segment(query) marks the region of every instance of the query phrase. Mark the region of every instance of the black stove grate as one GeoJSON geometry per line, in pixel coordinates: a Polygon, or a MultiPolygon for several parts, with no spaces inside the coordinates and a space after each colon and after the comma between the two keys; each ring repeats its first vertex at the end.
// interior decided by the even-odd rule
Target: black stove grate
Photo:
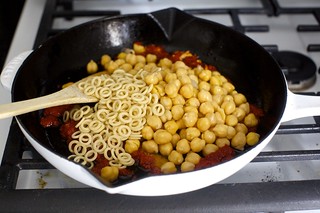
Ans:
{"type": "MultiPolygon", "coordinates": [[[[27,212],[40,211],[58,212],[62,211],[73,212],[84,212],[93,211],[98,212],[107,210],[116,211],[148,212],[153,211],[180,212],[192,212],[201,211],[212,212],[216,210],[223,212],[279,212],[284,210],[319,209],[320,205],[319,193],[320,189],[320,178],[316,180],[271,182],[247,183],[218,184],[193,192],[174,196],[154,197],[136,197],[120,195],[111,195],[92,188],[60,189],[41,189],[21,190],[15,189],[20,170],[39,169],[49,169],[54,168],[38,154],[23,136],[15,120],[13,120],[10,130],[0,170],[0,200],[2,210],[27,212]],[[34,154],[32,159],[23,159],[22,156],[25,151],[30,151],[34,154]]],[[[301,10],[280,7],[277,0],[261,0],[263,8],[249,8],[189,9],[185,11],[194,14],[230,14],[233,24],[233,28],[243,33],[248,32],[267,32],[270,28],[264,25],[260,26],[245,26],[241,24],[239,16],[243,14],[264,14],[268,16],[277,16],[283,14],[313,13],[318,21],[320,8],[305,8],[301,10]]],[[[51,28],[54,17],[64,17],[68,19],[80,16],[104,16],[119,15],[120,11],[73,11],[72,0],[47,0],[44,13],[35,42],[34,47],[38,46],[49,37],[63,30],[56,30],[51,28]]],[[[301,151],[287,151],[261,152],[252,162],[259,162],[297,161],[308,160],[320,160],[320,150],[305,150],[301,151]]],[[[320,133],[320,117],[314,117],[315,124],[297,125],[281,125],[276,134],[299,134],[320,133]]],[[[298,31],[307,30],[311,31],[318,30],[318,26],[298,26],[298,31]]],[[[263,46],[270,52],[277,51],[277,45],[272,44],[263,46]]],[[[308,51],[319,51],[319,44],[309,44],[308,51]]]]}

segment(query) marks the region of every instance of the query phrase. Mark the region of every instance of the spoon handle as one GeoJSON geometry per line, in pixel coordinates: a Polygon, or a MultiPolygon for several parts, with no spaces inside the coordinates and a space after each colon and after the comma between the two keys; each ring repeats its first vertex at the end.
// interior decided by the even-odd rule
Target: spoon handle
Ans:
{"type": "Polygon", "coordinates": [[[80,91],[73,85],[54,93],[44,96],[32,99],[0,105],[0,119],[6,118],[42,109],[50,107],[69,104],[82,103],[88,103],[97,102],[97,99],[91,96],[86,95],[80,91]]]}

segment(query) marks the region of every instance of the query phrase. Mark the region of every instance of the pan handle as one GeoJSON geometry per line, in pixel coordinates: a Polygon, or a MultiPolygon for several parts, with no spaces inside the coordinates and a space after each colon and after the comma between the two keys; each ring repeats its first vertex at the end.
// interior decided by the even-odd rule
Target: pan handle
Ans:
{"type": "Polygon", "coordinates": [[[301,95],[295,94],[288,90],[287,94],[287,103],[281,122],[289,121],[294,119],[313,116],[319,116],[320,114],[320,96],[305,95],[301,95]]]}
{"type": "Polygon", "coordinates": [[[32,51],[31,49],[30,51],[26,51],[21,53],[8,62],[8,63],[4,68],[1,73],[0,79],[1,81],[1,83],[6,90],[11,91],[12,85],[17,72],[20,67],[24,61],[30,54],[32,51]]]}

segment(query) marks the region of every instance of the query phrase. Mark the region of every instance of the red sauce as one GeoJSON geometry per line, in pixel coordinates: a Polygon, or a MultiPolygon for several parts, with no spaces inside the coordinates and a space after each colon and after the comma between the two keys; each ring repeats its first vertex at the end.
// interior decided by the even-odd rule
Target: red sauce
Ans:
{"type": "Polygon", "coordinates": [[[225,161],[232,159],[235,155],[235,151],[229,146],[224,146],[216,151],[216,152],[211,153],[203,158],[201,158],[200,162],[197,164],[195,168],[197,169],[201,169],[210,167],[218,164],[225,161]]]}
{"type": "Polygon", "coordinates": [[[152,155],[144,152],[140,150],[139,150],[132,153],[131,154],[132,158],[138,163],[138,166],[149,172],[153,174],[161,174],[161,169],[157,166],[156,157],[155,157],[152,155]]]}
{"type": "Polygon", "coordinates": [[[145,47],[145,55],[149,54],[153,54],[156,55],[158,60],[165,58],[169,56],[169,53],[167,52],[166,51],[163,47],[158,45],[151,44],[146,46],[145,47]]]}
{"type": "Polygon", "coordinates": [[[252,112],[255,116],[259,118],[264,116],[264,113],[262,109],[255,105],[251,104],[249,105],[250,107],[250,112],[252,112]]]}
{"type": "Polygon", "coordinates": [[[73,120],[70,120],[65,123],[61,125],[60,130],[60,135],[65,139],[68,141],[71,141],[72,139],[71,135],[79,129],[77,127],[76,129],[76,124],[79,123],[73,120]]]}
{"type": "Polygon", "coordinates": [[[55,116],[51,115],[48,115],[40,118],[40,122],[41,126],[45,127],[43,128],[53,127],[57,127],[61,125],[61,122],[59,118],[55,116]]]}
{"type": "Polygon", "coordinates": [[[73,106],[71,105],[64,105],[60,106],[57,106],[44,109],[43,115],[40,120],[40,124],[45,128],[52,127],[57,127],[61,125],[62,123],[60,119],[60,118],[63,114],[66,111],[72,109],[73,106]]]}
{"type": "Polygon", "coordinates": [[[107,166],[109,166],[109,161],[105,158],[103,154],[98,154],[98,155],[94,163],[95,163],[95,165],[92,169],[93,172],[99,175],[101,175],[101,169],[107,166]]]}
{"type": "Polygon", "coordinates": [[[71,110],[73,106],[74,105],[63,105],[61,106],[57,106],[44,109],[43,115],[45,116],[50,115],[52,115],[56,117],[61,117],[65,111],[71,110]]]}

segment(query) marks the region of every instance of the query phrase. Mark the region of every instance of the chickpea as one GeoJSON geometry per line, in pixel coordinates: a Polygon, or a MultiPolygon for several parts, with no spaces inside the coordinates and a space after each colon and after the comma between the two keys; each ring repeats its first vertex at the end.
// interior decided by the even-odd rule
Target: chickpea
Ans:
{"type": "Polygon", "coordinates": [[[180,139],[176,145],[176,151],[177,151],[182,154],[185,154],[189,152],[190,150],[190,146],[189,141],[185,139],[181,139],[181,141],[180,139]]]}
{"type": "Polygon", "coordinates": [[[164,114],[160,117],[160,118],[162,122],[162,123],[166,123],[167,121],[172,120],[172,114],[170,110],[165,110],[164,114]]]}
{"type": "Polygon", "coordinates": [[[181,85],[191,84],[191,80],[187,74],[186,70],[184,69],[180,69],[182,68],[178,69],[178,71],[184,70],[186,72],[184,73],[180,73],[178,74],[177,72],[178,79],[181,83],[181,85]]]}
{"type": "Polygon", "coordinates": [[[186,106],[185,105],[184,110],[185,113],[190,112],[195,112],[197,115],[199,113],[197,107],[191,106],[186,106]]]}
{"type": "Polygon", "coordinates": [[[202,151],[203,155],[206,156],[209,154],[210,154],[217,151],[219,148],[217,145],[213,144],[206,144],[203,150],[202,151]]]}
{"type": "MultiPolygon", "coordinates": [[[[139,71],[144,68],[144,63],[138,62],[138,63],[134,65],[134,70],[139,71]]],[[[130,72],[129,72],[129,73],[133,74],[130,72]]]]}
{"type": "Polygon", "coordinates": [[[172,136],[168,131],[161,129],[157,130],[154,134],[154,140],[158,145],[163,144],[171,142],[172,138],[172,136]]]}
{"type": "Polygon", "coordinates": [[[242,123],[238,123],[235,127],[236,131],[239,132],[244,132],[242,133],[246,134],[248,133],[248,129],[246,125],[242,123]]]}
{"type": "Polygon", "coordinates": [[[151,62],[149,62],[144,66],[144,70],[148,72],[153,72],[153,71],[158,69],[155,63],[151,62]]]}
{"type": "Polygon", "coordinates": [[[211,144],[215,142],[216,138],[215,134],[213,134],[215,133],[209,130],[206,130],[206,131],[202,133],[201,137],[207,144],[211,144]]]}
{"type": "Polygon", "coordinates": [[[142,44],[136,43],[133,44],[133,51],[134,49],[135,53],[140,54],[145,52],[145,48],[142,44]]]}
{"type": "Polygon", "coordinates": [[[215,113],[211,112],[212,113],[208,113],[204,116],[209,120],[210,124],[210,127],[214,127],[217,123],[216,116],[215,118],[215,113]]]}
{"type": "Polygon", "coordinates": [[[197,76],[193,74],[189,74],[189,78],[191,79],[192,84],[194,87],[198,86],[199,80],[197,76]]]}
{"type": "Polygon", "coordinates": [[[186,106],[190,106],[199,107],[200,105],[200,101],[196,98],[192,98],[188,99],[185,103],[186,103],[186,106]]]}
{"type": "Polygon", "coordinates": [[[223,98],[224,96],[220,94],[217,94],[212,96],[213,102],[218,103],[216,104],[221,105],[223,100],[223,98]]]}
{"type": "Polygon", "coordinates": [[[115,62],[114,61],[110,61],[109,63],[105,65],[105,69],[110,73],[114,73],[112,72],[118,68],[118,64],[115,62]]]}
{"type": "Polygon", "coordinates": [[[173,148],[173,146],[171,142],[168,143],[159,145],[159,151],[161,154],[162,155],[167,156],[172,152],[173,148]]]}
{"type": "Polygon", "coordinates": [[[240,104],[239,108],[243,109],[247,115],[250,111],[250,108],[249,103],[242,103],[244,104],[240,104]]]}
{"type": "Polygon", "coordinates": [[[160,100],[160,102],[165,108],[166,109],[170,110],[173,104],[171,99],[168,97],[161,97],[160,100]]]}
{"type": "Polygon", "coordinates": [[[186,136],[185,138],[189,141],[191,141],[195,138],[200,137],[201,133],[200,130],[195,127],[190,127],[186,129],[186,136]]]}
{"type": "Polygon", "coordinates": [[[172,139],[171,142],[174,148],[175,147],[176,147],[177,142],[181,139],[180,135],[176,133],[177,134],[172,135],[172,139]]]}
{"type": "Polygon", "coordinates": [[[181,82],[177,79],[176,79],[171,81],[168,83],[172,83],[175,84],[178,89],[178,92],[181,87],[181,82]]]}
{"type": "Polygon", "coordinates": [[[182,139],[186,139],[186,129],[181,129],[179,133],[180,138],[182,139]]]}
{"type": "Polygon", "coordinates": [[[210,84],[209,83],[205,81],[201,81],[198,86],[200,88],[198,88],[201,92],[201,90],[210,91],[210,84]]]}
{"type": "Polygon", "coordinates": [[[145,125],[141,131],[142,137],[147,140],[151,140],[153,137],[154,132],[152,128],[153,127],[151,127],[147,125],[146,126],[145,125]]]}
{"type": "Polygon", "coordinates": [[[204,148],[206,144],[205,140],[198,138],[194,138],[190,143],[191,150],[194,152],[199,152],[204,148]]]}
{"type": "Polygon", "coordinates": [[[164,58],[160,60],[158,65],[163,68],[170,68],[172,65],[172,61],[167,58],[164,58]]]}
{"type": "Polygon", "coordinates": [[[153,84],[155,84],[153,85],[158,84],[159,80],[157,77],[154,73],[150,73],[146,75],[144,79],[144,80],[148,86],[149,85],[153,84]]]}
{"type": "Polygon", "coordinates": [[[184,113],[184,110],[182,105],[176,105],[172,106],[171,110],[173,119],[177,121],[178,120],[182,118],[184,113]]]}
{"type": "Polygon", "coordinates": [[[164,163],[161,167],[161,172],[165,174],[169,174],[177,172],[177,169],[174,163],[172,162],[168,162],[164,163]]]}
{"type": "Polygon", "coordinates": [[[176,95],[178,96],[175,96],[172,100],[172,104],[175,105],[184,105],[186,101],[185,100],[183,96],[179,94],[176,95]]]}
{"type": "Polygon", "coordinates": [[[193,96],[194,92],[192,84],[186,84],[184,85],[180,88],[179,93],[185,98],[191,98],[193,96]]]}
{"type": "Polygon", "coordinates": [[[177,151],[175,150],[174,150],[169,154],[168,159],[168,160],[176,165],[180,165],[184,160],[183,155],[177,151]]]}
{"type": "Polygon", "coordinates": [[[232,101],[226,101],[222,103],[221,108],[224,110],[225,114],[229,115],[233,113],[235,111],[236,107],[235,103],[232,101]]]}
{"type": "Polygon", "coordinates": [[[172,80],[176,80],[177,78],[177,77],[176,73],[174,73],[168,72],[165,76],[164,80],[166,80],[164,81],[168,83],[171,82],[172,80]]]}
{"type": "Polygon", "coordinates": [[[154,115],[150,115],[152,116],[147,116],[147,123],[153,130],[157,130],[161,128],[162,127],[162,123],[161,119],[158,116],[154,115]]]}
{"type": "Polygon", "coordinates": [[[173,65],[173,70],[175,71],[179,69],[179,68],[183,68],[187,69],[188,68],[183,61],[176,61],[173,65]]]}
{"type": "Polygon", "coordinates": [[[176,71],[177,76],[179,77],[183,75],[188,78],[190,78],[186,75],[188,75],[188,73],[187,69],[183,68],[178,68],[176,71]]]}
{"type": "Polygon", "coordinates": [[[216,111],[215,113],[216,123],[219,124],[224,124],[225,122],[225,116],[226,118],[224,111],[222,109],[218,109],[217,113],[216,111]]]}
{"type": "Polygon", "coordinates": [[[245,111],[241,108],[237,107],[233,113],[232,113],[235,117],[236,115],[236,117],[238,121],[242,121],[246,115],[245,111]]]}
{"type": "Polygon", "coordinates": [[[234,127],[228,126],[227,127],[227,134],[226,138],[231,139],[235,136],[237,132],[234,127]]]}
{"type": "Polygon", "coordinates": [[[197,97],[199,98],[197,99],[201,102],[200,103],[208,102],[212,102],[212,96],[210,92],[205,90],[200,90],[197,97]]]}
{"type": "Polygon", "coordinates": [[[156,95],[157,94],[162,97],[163,96],[165,95],[165,89],[163,85],[159,84],[155,85],[154,85],[153,89],[157,90],[156,91],[156,95]]]}
{"type": "Polygon", "coordinates": [[[211,77],[212,71],[208,70],[202,70],[199,74],[199,78],[204,81],[209,81],[211,77]]]}
{"type": "Polygon", "coordinates": [[[229,139],[225,138],[218,138],[215,143],[219,148],[221,148],[227,145],[228,146],[230,146],[230,142],[229,139]]]}
{"type": "Polygon", "coordinates": [[[136,139],[128,139],[125,143],[125,150],[127,153],[131,153],[138,150],[140,146],[140,140],[136,139]]]}
{"type": "Polygon", "coordinates": [[[233,95],[234,101],[236,105],[236,106],[240,106],[242,104],[247,102],[247,101],[246,97],[242,94],[240,93],[235,94],[233,95]]]}
{"type": "Polygon", "coordinates": [[[127,72],[131,71],[133,69],[132,65],[128,63],[123,63],[125,64],[120,65],[120,67],[118,67],[126,71],[127,72]]]}
{"type": "Polygon", "coordinates": [[[225,121],[227,125],[231,126],[235,126],[238,122],[238,120],[236,116],[231,114],[232,115],[227,115],[226,117],[226,121],[225,121]]]}
{"type": "Polygon", "coordinates": [[[221,83],[220,79],[216,76],[211,76],[210,79],[210,85],[215,86],[220,86],[221,84],[221,83]]]}
{"type": "Polygon", "coordinates": [[[106,166],[101,169],[101,177],[107,181],[110,182],[112,182],[118,179],[119,174],[119,170],[118,167],[116,167],[106,166]]]}
{"type": "Polygon", "coordinates": [[[125,58],[125,61],[133,66],[134,65],[137,63],[137,58],[135,54],[127,54],[125,58]]]}
{"type": "Polygon", "coordinates": [[[224,124],[218,124],[212,129],[214,133],[217,137],[222,137],[220,138],[227,137],[228,131],[228,126],[224,124]]]}
{"type": "Polygon", "coordinates": [[[167,97],[173,98],[177,96],[179,89],[175,83],[171,82],[169,83],[165,86],[165,93],[169,96],[167,97]]]}
{"type": "Polygon", "coordinates": [[[167,130],[171,135],[172,133],[172,135],[176,133],[179,128],[178,124],[173,120],[171,120],[167,121],[164,125],[165,130],[167,130]]]}
{"type": "Polygon", "coordinates": [[[196,123],[198,118],[198,114],[192,111],[185,113],[182,118],[186,127],[193,127],[196,123]]]}
{"type": "Polygon", "coordinates": [[[144,56],[140,55],[136,55],[136,57],[137,63],[146,64],[146,58],[144,56]]]}
{"type": "Polygon", "coordinates": [[[223,97],[223,102],[234,101],[234,100],[232,95],[227,95],[223,97]]]}
{"type": "Polygon", "coordinates": [[[111,61],[111,57],[109,55],[105,54],[103,55],[102,55],[100,63],[102,63],[100,64],[104,66],[111,61]]]}
{"type": "Polygon", "coordinates": [[[157,59],[157,56],[153,54],[147,54],[146,59],[147,63],[155,63],[157,59]]]}
{"type": "Polygon", "coordinates": [[[186,161],[182,163],[181,166],[181,172],[186,172],[193,171],[195,168],[195,164],[194,164],[190,162],[186,162],[186,161]]]}
{"type": "Polygon", "coordinates": [[[227,93],[229,93],[235,90],[235,89],[234,85],[229,82],[224,82],[226,83],[222,83],[224,84],[222,85],[225,90],[226,88],[227,93]]]}
{"type": "Polygon", "coordinates": [[[115,61],[115,62],[118,66],[119,67],[124,64],[125,64],[125,60],[123,59],[118,59],[116,60],[115,61]]]}
{"type": "Polygon", "coordinates": [[[258,133],[253,132],[249,132],[246,137],[246,140],[248,145],[252,146],[258,143],[260,136],[258,133]]]}
{"type": "Polygon", "coordinates": [[[158,144],[153,140],[147,140],[149,141],[144,141],[142,144],[142,149],[148,153],[158,153],[159,151],[158,144]]]}
{"type": "Polygon", "coordinates": [[[244,119],[244,124],[248,127],[254,127],[258,125],[258,120],[254,114],[253,113],[249,113],[244,119]]]}
{"type": "Polygon", "coordinates": [[[185,160],[185,162],[190,162],[196,165],[197,164],[198,164],[201,158],[202,157],[198,154],[194,152],[190,152],[186,155],[185,160]]]}
{"type": "Polygon", "coordinates": [[[205,115],[209,113],[213,113],[214,111],[214,106],[212,102],[205,102],[201,103],[199,110],[203,115],[205,115]]]}
{"type": "Polygon", "coordinates": [[[235,148],[236,149],[240,150],[244,150],[244,147],[246,143],[246,135],[242,132],[237,132],[237,134],[232,138],[231,142],[231,146],[235,148]]]}
{"type": "Polygon", "coordinates": [[[98,66],[96,62],[92,60],[91,59],[87,65],[87,73],[90,74],[96,73],[98,70],[98,66]]]}
{"type": "Polygon", "coordinates": [[[201,118],[199,118],[197,122],[197,128],[202,132],[203,132],[209,129],[211,124],[209,119],[205,117],[201,118]]]}
{"type": "Polygon", "coordinates": [[[225,95],[225,90],[220,86],[215,85],[211,85],[211,86],[210,90],[211,94],[216,95],[225,95]]]}
{"type": "Polygon", "coordinates": [[[178,129],[185,129],[186,128],[186,124],[185,126],[183,119],[180,119],[176,121],[177,125],[178,125],[178,129]]]}

